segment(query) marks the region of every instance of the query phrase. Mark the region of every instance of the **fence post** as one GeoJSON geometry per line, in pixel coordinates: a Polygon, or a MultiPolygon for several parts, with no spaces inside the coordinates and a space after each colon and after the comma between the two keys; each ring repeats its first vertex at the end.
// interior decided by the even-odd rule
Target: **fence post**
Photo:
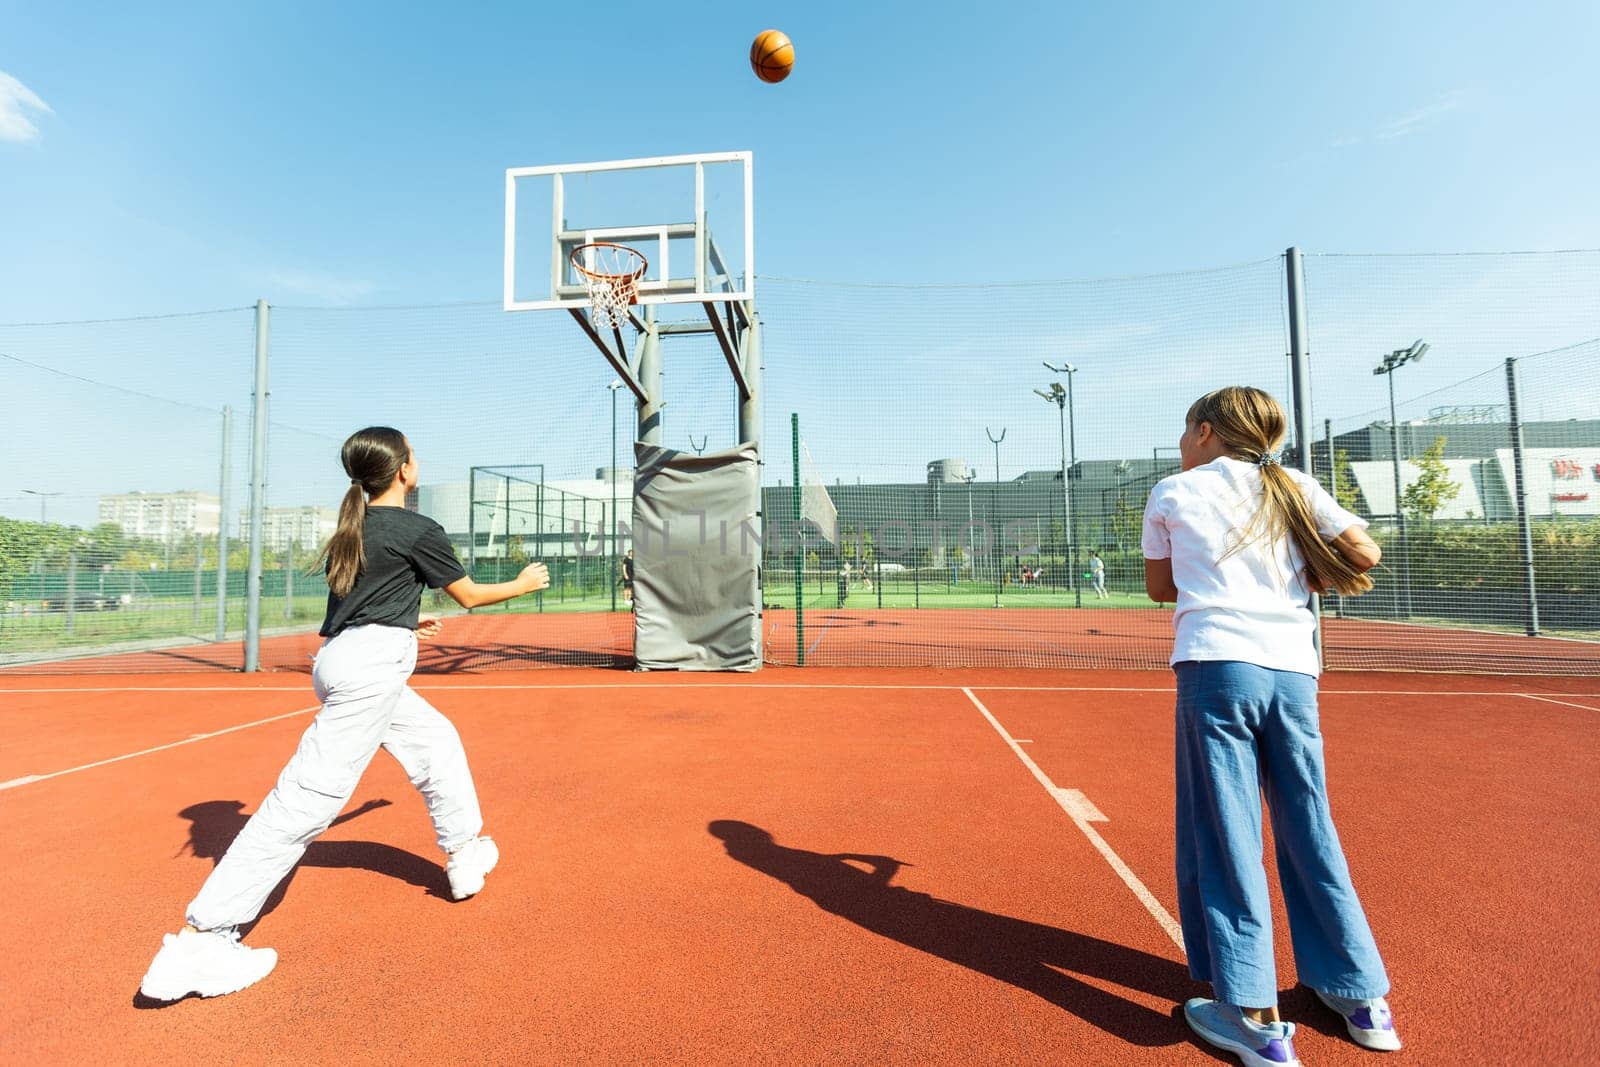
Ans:
{"type": "Polygon", "coordinates": [[[794,481],[792,515],[795,525],[797,547],[795,568],[796,654],[797,666],[804,666],[805,649],[803,616],[805,545],[802,523],[802,490],[800,460],[800,435],[798,413],[791,413],[792,457],[794,481]]]}
{"type": "Polygon", "coordinates": [[[264,515],[266,495],[266,464],[268,404],[269,308],[265,300],[258,300],[256,307],[255,369],[252,408],[251,481],[249,524],[249,559],[246,590],[246,626],[243,669],[246,673],[259,671],[260,622],[264,515]]]}
{"type": "Polygon", "coordinates": [[[218,543],[218,560],[216,576],[216,627],[215,640],[221,643],[225,638],[227,598],[228,550],[229,517],[231,506],[231,407],[226,405],[222,408],[222,435],[219,494],[220,500],[218,543]]]}
{"type": "MultiPolygon", "coordinates": [[[[1315,475],[1312,459],[1312,411],[1303,255],[1299,247],[1291,247],[1285,253],[1286,275],[1291,352],[1290,357],[1292,400],[1292,419],[1300,469],[1314,479],[1315,475]]],[[[1325,660],[1320,597],[1313,592],[1309,601],[1315,627],[1315,640],[1320,662],[1325,660]]]]}
{"type": "Polygon", "coordinates": [[[67,576],[66,577],[66,603],[65,632],[70,635],[75,631],[76,595],[77,556],[75,551],[69,551],[67,576]]]}
{"type": "Polygon", "coordinates": [[[195,545],[193,587],[193,625],[198,632],[201,620],[203,549],[203,541],[197,529],[194,535],[195,545]]]}
{"type": "Polygon", "coordinates": [[[1525,630],[1528,637],[1538,636],[1540,631],[1530,519],[1527,511],[1524,470],[1523,433],[1519,413],[1519,401],[1515,369],[1516,357],[1510,357],[1505,360],[1511,441],[1514,465],[1514,483],[1513,495],[1519,529],[1525,596],[1525,630]]]}

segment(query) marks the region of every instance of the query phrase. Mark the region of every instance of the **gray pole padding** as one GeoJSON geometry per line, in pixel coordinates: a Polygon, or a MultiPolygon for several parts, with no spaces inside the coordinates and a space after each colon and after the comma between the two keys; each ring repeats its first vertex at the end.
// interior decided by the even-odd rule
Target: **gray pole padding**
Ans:
{"type": "Polygon", "coordinates": [[[251,480],[249,522],[249,559],[246,590],[246,624],[243,671],[248,672],[259,671],[260,623],[264,513],[266,496],[268,392],[269,308],[264,300],[258,300],[256,307],[256,336],[254,388],[252,400],[251,480]]]}
{"type": "Polygon", "coordinates": [[[639,339],[638,377],[648,399],[638,404],[637,441],[646,444],[660,445],[662,425],[662,374],[660,337],[652,307],[647,307],[645,321],[646,331],[639,339]]]}

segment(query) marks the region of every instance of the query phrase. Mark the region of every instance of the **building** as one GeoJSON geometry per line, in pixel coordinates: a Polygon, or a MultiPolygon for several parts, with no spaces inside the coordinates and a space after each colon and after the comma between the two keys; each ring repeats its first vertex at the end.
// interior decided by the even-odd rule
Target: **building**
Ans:
{"type": "Polygon", "coordinates": [[[520,553],[528,558],[605,554],[610,544],[612,501],[615,495],[619,542],[626,551],[632,504],[633,470],[600,468],[593,479],[564,479],[541,481],[524,468],[479,468],[471,481],[420,486],[417,492],[415,509],[442,525],[462,561],[504,558],[520,553]]]}
{"type": "Polygon", "coordinates": [[[126,537],[155,541],[170,545],[187,541],[196,535],[214,537],[218,534],[221,509],[219,497],[195,490],[165,493],[136,492],[100,497],[98,501],[98,522],[118,525],[126,537]]]}
{"type": "MultiPolygon", "coordinates": [[[[312,506],[266,508],[263,513],[262,551],[281,553],[292,545],[305,552],[316,551],[330,538],[337,528],[338,512],[334,509],[312,506]]],[[[239,529],[246,532],[249,528],[249,510],[244,508],[239,514],[239,529]]]]}
{"type": "MultiPolygon", "coordinates": [[[[1435,518],[1447,521],[1511,521],[1517,517],[1513,491],[1516,481],[1510,422],[1464,418],[1459,409],[1440,410],[1428,419],[1401,422],[1392,429],[1387,422],[1377,422],[1331,438],[1334,455],[1343,452],[1360,496],[1355,510],[1369,519],[1388,520],[1397,514],[1391,435],[1399,446],[1401,494],[1421,475],[1420,469],[1411,457],[1420,456],[1443,437],[1442,458],[1449,478],[1460,488],[1456,498],[1444,504],[1435,518]]],[[[1523,460],[1527,513],[1534,518],[1600,516],[1600,419],[1523,422],[1523,460]]],[[[1326,483],[1328,468],[1328,441],[1313,444],[1313,459],[1318,477],[1326,483]]]]}

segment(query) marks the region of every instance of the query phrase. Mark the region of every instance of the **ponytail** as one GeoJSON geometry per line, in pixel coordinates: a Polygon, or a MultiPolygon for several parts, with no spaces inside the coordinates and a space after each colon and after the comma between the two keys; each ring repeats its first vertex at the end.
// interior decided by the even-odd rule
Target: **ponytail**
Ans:
{"type": "Polygon", "coordinates": [[[360,482],[353,480],[341,504],[337,528],[324,549],[322,559],[325,563],[328,585],[333,594],[341,599],[349,594],[366,563],[363,536],[366,501],[360,482]]]}
{"type": "Polygon", "coordinates": [[[328,586],[334,596],[341,599],[348,596],[365,567],[364,528],[368,495],[376,496],[388,489],[411,454],[410,446],[400,431],[387,427],[370,427],[359,431],[346,440],[341,451],[341,462],[352,481],[341,503],[336,531],[325,546],[317,562],[325,566],[328,586]]]}
{"type": "Polygon", "coordinates": [[[1260,539],[1273,543],[1286,536],[1291,539],[1304,561],[1308,585],[1319,591],[1331,589],[1351,597],[1372,590],[1373,581],[1321,538],[1308,498],[1280,463],[1276,448],[1285,435],[1286,419],[1281,405],[1265,391],[1251,387],[1234,386],[1216,390],[1200,398],[1190,408],[1186,419],[1190,424],[1209,423],[1234,458],[1257,464],[1262,473],[1263,504],[1239,538],[1221,558],[1225,559],[1260,539]]]}
{"type": "Polygon", "coordinates": [[[1356,596],[1371,590],[1374,583],[1366,574],[1354,567],[1323,539],[1317,527],[1310,505],[1301,489],[1279,464],[1270,463],[1262,467],[1263,509],[1257,521],[1265,525],[1269,535],[1274,540],[1285,534],[1291,538],[1304,560],[1308,584],[1316,591],[1333,590],[1343,595],[1356,596]]]}

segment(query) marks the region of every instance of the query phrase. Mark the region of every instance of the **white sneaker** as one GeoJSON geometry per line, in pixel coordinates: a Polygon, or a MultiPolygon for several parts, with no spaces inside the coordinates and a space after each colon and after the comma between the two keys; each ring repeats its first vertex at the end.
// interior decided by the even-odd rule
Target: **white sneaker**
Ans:
{"type": "Polygon", "coordinates": [[[1392,1014],[1385,998],[1355,999],[1341,997],[1315,990],[1317,997],[1328,1007],[1340,1015],[1344,1020],[1352,1040],[1363,1047],[1375,1051],[1398,1051],[1402,1046],[1394,1027],[1392,1014]]]}
{"type": "Polygon", "coordinates": [[[473,839],[449,855],[446,871],[453,900],[462,900],[475,895],[483,889],[487,873],[492,871],[498,862],[499,854],[497,846],[490,837],[481,836],[473,839]]]}
{"type": "Polygon", "coordinates": [[[148,998],[163,1001],[176,1001],[192,993],[210,997],[236,992],[258,982],[274,969],[277,959],[277,953],[271,948],[254,949],[241,945],[237,931],[200,931],[185,929],[179,933],[166,935],[140,986],[140,992],[148,998]]]}
{"type": "Polygon", "coordinates": [[[1185,1018],[1191,1028],[1209,1044],[1234,1053],[1246,1067],[1301,1067],[1293,1045],[1294,1024],[1279,1022],[1258,1024],[1244,1016],[1240,1008],[1204,998],[1193,998],[1184,1005],[1185,1018]]]}

